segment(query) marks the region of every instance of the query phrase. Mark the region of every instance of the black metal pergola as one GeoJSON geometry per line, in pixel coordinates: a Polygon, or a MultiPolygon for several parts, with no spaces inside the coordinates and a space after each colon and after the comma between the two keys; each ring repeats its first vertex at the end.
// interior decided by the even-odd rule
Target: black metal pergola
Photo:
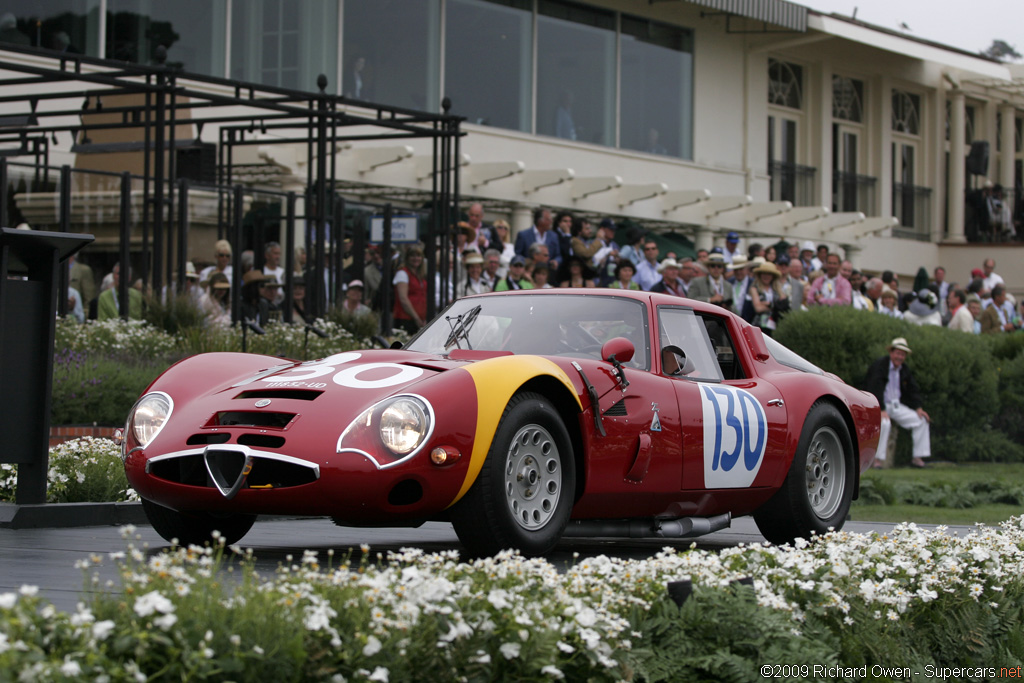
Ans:
{"type": "MultiPolygon", "coordinates": [[[[188,256],[187,200],[190,181],[180,177],[174,152],[179,146],[179,126],[196,126],[196,141],[205,127],[218,129],[216,185],[231,191],[220,193],[218,233],[237,243],[241,235],[244,187],[234,184],[233,150],[242,145],[304,144],[307,157],[307,245],[312,241],[317,282],[325,269],[336,272],[326,260],[328,253],[338,255],[343,223],[327,238],[329,220],[338,215],[340,196],[334,156],[340,143],[421,138],[432,141],[433,169],[426,208],[430,218],[421,239],[442,255],[441,272],[446,274],[451,235],[449,228],[458,216],[458,165],[461,118],[450,114],[447,99],[442,115],[364,102],[326,93],[327,76],[319,75],[314,93],[183,72],[165,65],[166,51],[158,47],[156,65],[139,65],[2,44],[0,51],[0,130],[0,160],[29,157],[37,171],[47,165],[56,133],[70,133],[76,146],[88,144],[93,133],[120,129],[141,131],[142,143],[121,143],[143,152],[143,177],[141,277],[152,292],[160,292],[170,280],[183,286],[188,256]],[[272,129],[279,137],[256,136],[272,129]]],[[[120,261],[129,262],[131,225],[126,196],[130,178],[128,171],[122,174],[120,261]]],[[[295,194],[290,192],[286,204],[288,230],[284,264],[289,294],[294,261],[295,194]]],[[[8,181],[6,164],[0,163],[0,226],[8,225],[8,181]]],[[[233,249],[232,311],[237,320],[240,291],[240,249],[233,249]]],[[[70,205],[74,200],[67,182],[61,184],[61,230],[70,232],[70,205]]],[[[434,315],[436,259],[434,249],[428,248],[429,316],[434,315]]],[[[129,278],[121,278],[119,298],[126,301],[129,278]]],[[[313,302],[320,314],[327,302],[322,293],[313,302]]],[[[358,259],[366,236],[355,235],[358,259]]]]}

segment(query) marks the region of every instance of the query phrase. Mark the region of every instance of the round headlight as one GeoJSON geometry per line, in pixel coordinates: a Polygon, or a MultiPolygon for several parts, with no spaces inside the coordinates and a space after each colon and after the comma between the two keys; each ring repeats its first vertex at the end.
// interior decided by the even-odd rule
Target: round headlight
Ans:
{"type": "Polygon", "coordinates": [[[397,455],[404,455],[410,453],[419,446],[429,429],[429,422],[425,408],[420,401],[413,398],[403,397],[388,405],[382,412],[380,418],[380,432],[381,440],[387,448],[397,455]]]}
{"type": "Polygon", "coordinates": [[[154,393],[143,397],[136,406],[132,416],[131,424],[133,433],[139,444],[145,447],[156,437],[170,416],[172,406],[170,398],[166,395],[161,393],[154,393]]]}

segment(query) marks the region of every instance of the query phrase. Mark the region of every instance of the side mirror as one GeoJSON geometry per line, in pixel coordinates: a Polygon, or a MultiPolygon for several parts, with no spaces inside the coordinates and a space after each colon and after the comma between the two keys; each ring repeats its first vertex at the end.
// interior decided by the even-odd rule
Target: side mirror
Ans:
{"type": "Polygon", "coordinates": [[[684,351],[680,347],[673,345],[669,345],[662,348],[662,373],[669,376],[685,376],[689,375],[695,371],[696,367],[693,361],[686,356],[684,351]]]}
{"type": "Polygon", "coordinates": [[[602,359],[608,362],[628,363],[633,358],[635,351],[634,344],[629,340],[623,337],[615,337],[604,343],[601,348],[601,355],[602,359]]]}

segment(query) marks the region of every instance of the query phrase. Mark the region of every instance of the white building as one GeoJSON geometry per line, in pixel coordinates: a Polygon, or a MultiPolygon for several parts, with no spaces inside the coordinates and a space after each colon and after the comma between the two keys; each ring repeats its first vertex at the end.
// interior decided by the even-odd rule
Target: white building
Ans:
{"type": "MultiPolygon", "coordinates": [[[[528,227],[536,205],[640,222],[649,228],[685,234],[700,248],[721,244],[727,231],[737,230],[747,241],[809,240],[840,248],[861,268],[912,275],[920,267],[946,266],[950,280],[965,282],[970,270],[993,256],[1012,291],[1024,292],[1024,276],[1008,266],[1020,252],[1012,243],[975,242],[974,207],[986,182],[1001,184],[1020,219],[1024,124],[1024,70],[841,16],[824,14],[784,0],[390,0],[375,2],[351,0],[50,0],[36,3],[0,2],[0,15],[14,14],[15,24],[0,16],[0,40],[75,49],[94,56],[146,62],[157,44],[169,44],[169,61],[193,72],[312,90],[321,71],[338,95],[386,104],[438,112],[447,96],[454,114],[465,116],[460,192],[464,203],[483,201],[490,219],[507,218],[516,230],[528,227]]],[[[339,150],[334,160],[347,197],[411,201],[431,187],[428,140],[404,145],[351,144],[339,150]]],[[[259,182],[282,187],[306,177],[304,154],[271,145],[251,149],[251,162],[272,164],[259,182]]],[[[216,129],[204,128],[202,139],[216,143],[216,129]]]]}

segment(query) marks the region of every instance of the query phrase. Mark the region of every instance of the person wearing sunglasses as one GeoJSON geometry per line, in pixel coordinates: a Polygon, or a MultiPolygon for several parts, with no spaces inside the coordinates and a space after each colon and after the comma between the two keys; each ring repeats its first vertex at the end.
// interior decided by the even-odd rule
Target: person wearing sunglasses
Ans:
{"type": "Polygon", "coordinates": [[[713,303],[728,309],[732,309],[733,297],[732,288],[724,276],[725,268],[725,259],[721,253],[711,253],[705,264],[708,270],[708,274],[694,279],[689,287],[689,297],[701,301],[713,303]]]}

